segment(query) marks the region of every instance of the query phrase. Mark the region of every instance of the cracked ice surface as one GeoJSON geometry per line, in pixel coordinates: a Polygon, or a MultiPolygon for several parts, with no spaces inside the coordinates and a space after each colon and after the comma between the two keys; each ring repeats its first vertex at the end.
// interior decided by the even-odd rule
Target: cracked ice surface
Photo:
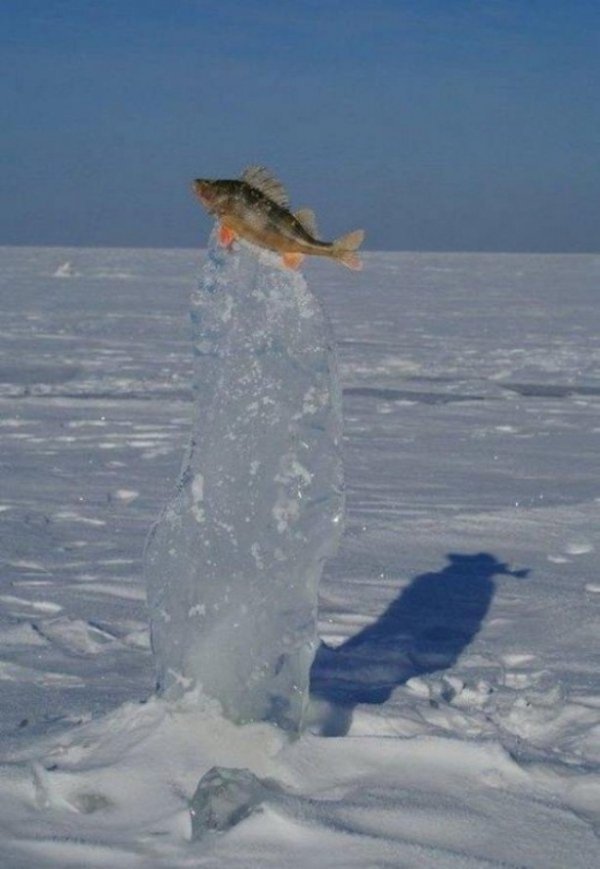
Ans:
{"type": "Polygon", "coordinates": [[[176,494],[151,532],[146,553],[146,571],[152,635],[159,689],[171,697],[194,687],[220,702],[226,715],[234,721],[270,720],[291,731],[300,729],[308,694],[309,671],[315,654],[318,585],[325,559],[336,550],[342,528],[341,398],[333,340],[328,321],[300,273],[282,269],[275,255],[239,243],[231,254],[212,244],[192,301],[195,361],[195,423],[176,494]]]}

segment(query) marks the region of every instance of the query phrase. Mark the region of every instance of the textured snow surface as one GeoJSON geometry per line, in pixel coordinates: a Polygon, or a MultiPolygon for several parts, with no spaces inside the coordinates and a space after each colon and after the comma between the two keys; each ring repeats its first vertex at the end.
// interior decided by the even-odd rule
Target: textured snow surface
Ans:
{"type": "Polygon", "coordinates": [[[318,587],[325,559],[337,551],[343,523],[343,485],[341,459],[342,401],[331,330],[320,305],[301,273],[282,268],[276,255],[238,243],[230,253],[213,242],[192,300],[193,343],[195,356],[195,419],[177,489],[151,532],[145,559],[152,641],[160,691],[171,698],[196,687],[221,703],[224,713],[236,723],[268,720],[296,733],[302,728],[308,703],[310,671],[317,648],[318,587]]]}
{"type": "Polygon", "coordinates": [[[590,867],[600,864],[600,578],[598,574],[600,394],[600,257],[367,254],[364,272],[352,275],[330,263],[310,262],[306,274],[331,316],[339,345],[344,402],[347,527],[339,554],[329,562],[321,585],[320,646],[313,672],[312,730],[294,742],[268,723],[237,727],[222,716],[218,704],[197,694],[170,704],[152,697],[154,679],[141,559],[147,531],[176,482],[192,421],[189,298],[203,256],[193,251],[0,250],[0,474],[0,862],[7,867],[378,867],[590,867]],[[283,792],[225,834],[213,833],[194,843],[188,805],[201,778],[213,767],[235,767],[278,782],[283,792]]]}

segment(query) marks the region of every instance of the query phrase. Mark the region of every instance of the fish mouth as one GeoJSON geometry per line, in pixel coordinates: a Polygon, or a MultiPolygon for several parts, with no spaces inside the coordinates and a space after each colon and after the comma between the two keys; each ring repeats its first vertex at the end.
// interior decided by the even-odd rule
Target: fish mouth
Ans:
{"type": "Polygon", "coordinates": [[[209,209],[213,205],[216,198],[216,193],[212,188],[211,184],[201,179],[198,179],[193,182],[192,187],[196,195],[204,206],[209,209]]]}

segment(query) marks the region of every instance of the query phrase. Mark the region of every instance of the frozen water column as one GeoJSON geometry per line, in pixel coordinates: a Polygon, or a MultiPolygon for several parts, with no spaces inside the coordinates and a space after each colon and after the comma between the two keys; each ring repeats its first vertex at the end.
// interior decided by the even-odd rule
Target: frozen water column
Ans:
{"type": "Polygon", "coordinates": [[[327,319],[301,274],[281,267],[275,255],[241,243],[231,253],[216,246],[213,239],[192,303],[195,361],[195,422],[176,493],[151,532],[146,549],[146,572],[153,649],[160,691],[171,697],[195,687],[220,702],[226,715],[237,722],[269,720],[288,730],[300,730],[308,697],[309,673],[316,649],[318,586],[325,559],[336,551],[343,524],[343,484],[341,458],[341,397],[333,339],[327,319]]]}

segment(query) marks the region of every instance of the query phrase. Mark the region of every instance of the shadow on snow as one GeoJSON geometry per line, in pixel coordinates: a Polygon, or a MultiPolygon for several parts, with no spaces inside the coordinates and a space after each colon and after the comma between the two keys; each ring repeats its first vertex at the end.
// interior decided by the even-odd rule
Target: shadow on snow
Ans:
{"type": "Polygon", "coordinates": [[[333,736],[347,733],[351,724],[353,708],[360,703],[381,704],[387,701],[394,689],[411,678],[451,667],[480,630],[495,591],[494,576],[527,577],[529,569],[514,571],[489,553],[467,554],[450,553],[448,565],[441,570],[416,576],[375,622],[335,649],[321,643],[311,672],[311,695],[314,699],[327,701],[330,706],[328,720],[322,723],[322,734],[333,736]]]}

